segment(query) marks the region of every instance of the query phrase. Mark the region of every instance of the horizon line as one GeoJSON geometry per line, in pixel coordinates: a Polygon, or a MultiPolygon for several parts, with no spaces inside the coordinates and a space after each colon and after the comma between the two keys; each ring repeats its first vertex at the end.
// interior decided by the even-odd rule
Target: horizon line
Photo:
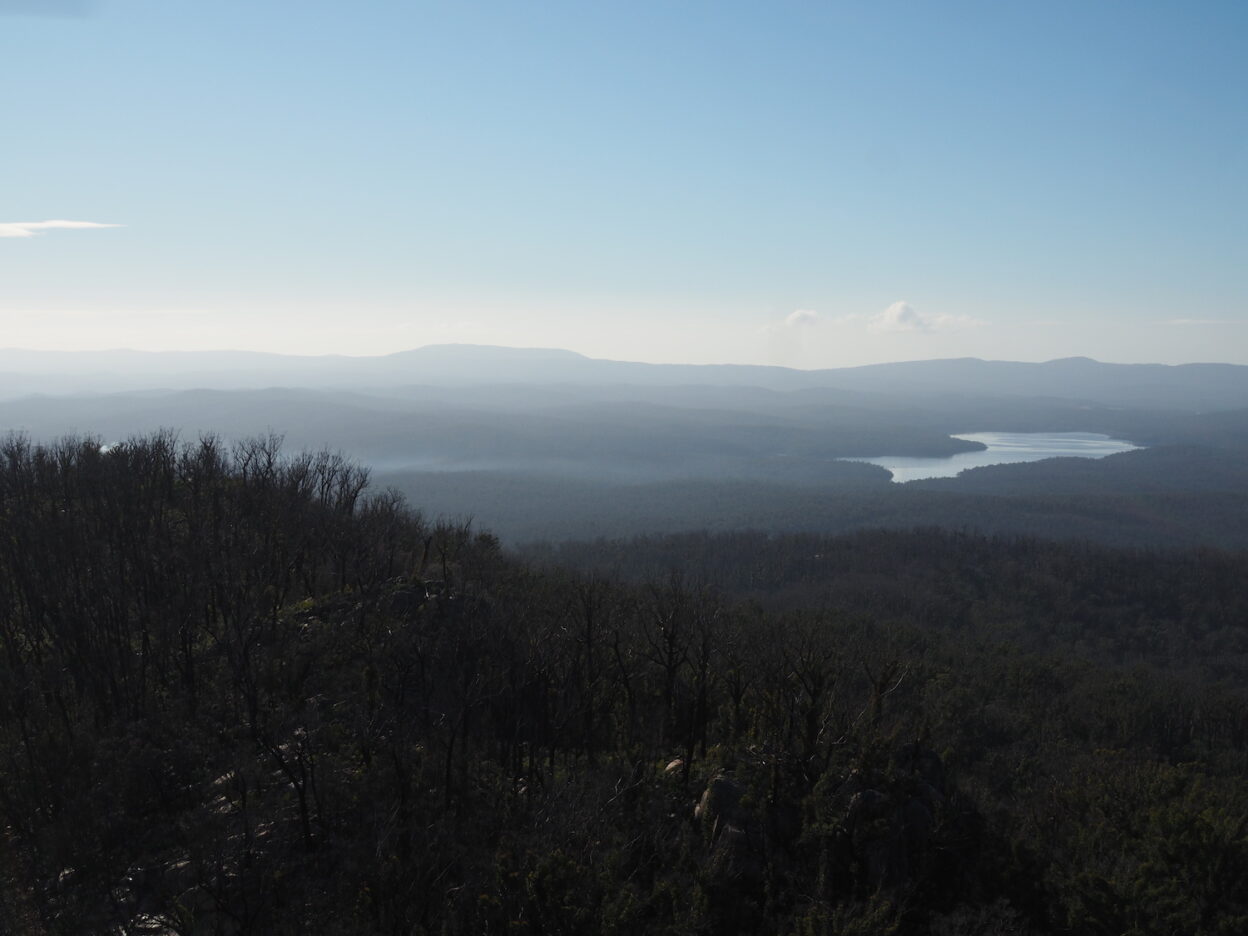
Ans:
{"type": "Polygon", "coordinates": [[[729,361],[710,363],[675,362],[657,362],[617,358],[595,357],[569,348],[471,343],[467,342],[438,342],[379,354],[305,353],[221,347],[200,349],[170,348],[155,350],[126,347],[113,347],[82,349],[53,349],[10,346],[0,347],[0,354],[15,353],[54,355],[58,356],[128,354],[150,356],[173,355],[240,355],[308,360],[363,361],[387,359],[405,354],[442,349],[474,349],[486,351],[543,352],[572,355],[585,361],[637,365],[662,368],[675,367],[709,368],[726,367],[760,370],[775,370],[805,373],[859,369],[907,364],[974,362],[989,364],[1019,364],[1039,366],[1064,362],[1081,361],[1112,366],[1157,366],[1161,367],[1214,366],[1248,367],[1248,363],[1240,364],[1228,361],[1200,360],[1169,364],[1156,361],[1106,361],[1086,355],[1069,355],[1041,360],[1027,360],[970,356],[897,359],[860,364],[807,368],[775,364],[744,363],[729,361]]]}

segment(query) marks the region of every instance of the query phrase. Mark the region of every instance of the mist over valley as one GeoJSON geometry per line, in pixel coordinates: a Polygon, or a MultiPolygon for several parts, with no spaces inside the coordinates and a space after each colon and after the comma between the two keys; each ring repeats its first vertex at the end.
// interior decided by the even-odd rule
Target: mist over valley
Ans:
{"type": "Polygon", "coordinates": [[[1248,475],[1239,454],[1248,446],[1248,366],[1107,365],[1081,358],[1036,364],[967,360],[917,362],[817,372],[758,367],[681,367],[594,360],[566,351],[453,346],[426,348],[378,358],[320,358],[228,353],[1,353],[0,427],[42,440],[83,433],[110,443],[168,428],[189,440],[206,433],[235,441],[276,433],[290,452],[329,448],[367,465],[377,486],[394,486],[432,517],[467,518],[511,543],[697,529],[844,530],[873,526],[944,526],[1137,544],[1245,544],[1240,501],[1248,475]],[[1112,438],[1095,462],[1066,457],[1014,465],[1018,451],[995,460],[983,442],[1064,438],[1112,438]],[[908,480],[905,492],[884,466],[919,465],[930,480],[908,480]],[[1096,511],[1086,510],[1087,497],[1099,498],[1096,511]]]}

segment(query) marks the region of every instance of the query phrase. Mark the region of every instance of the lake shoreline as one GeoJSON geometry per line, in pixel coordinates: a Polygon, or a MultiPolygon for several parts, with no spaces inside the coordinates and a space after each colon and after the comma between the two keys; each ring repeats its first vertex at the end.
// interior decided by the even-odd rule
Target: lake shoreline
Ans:
{"type": "Polygon", "coordinates": [[[890,472],[893,483],[902,484],[919,480],[954,477],[968,469],[1006,464],[1018,464],[1062,457],[1101,458],[1142,448],[1134,443],[1100,433],[1078,432],[1020,433],[998,432],[969,432],[952,434],[950,438],[980,444],[982,448],[943,457],[882,456],[838,459],[876,465],[890,472]]]}

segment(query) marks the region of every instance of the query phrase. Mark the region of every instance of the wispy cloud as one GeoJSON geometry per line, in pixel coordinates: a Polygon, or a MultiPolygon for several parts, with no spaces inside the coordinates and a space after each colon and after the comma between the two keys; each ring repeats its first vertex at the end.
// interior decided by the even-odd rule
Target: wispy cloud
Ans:
{"type": "Polygon", "coordinates": [[[800,366],[807,346],[817,339],[816,327],[821,319],[817,311],[809,309],[798,309],[789,313],[779,320],[760,329],[760,333],[766,337],[768,346],[768,359],[771,364],[792,367],[800,366]]]}
{"type": "Polygon", "coordinates": [[[984,321],[966,315],[936,314],[918,311],[906,301],[898,301],[868,317],[868,328],[873,331],[882,332],[925,332],[963,329],[985,325],[984,321]]]}
{"type": "Polygon", "coordinates": [[[818,313],[813,310],[805,309],[799,309],[789,314],[784,321],[786,326],[791,328],[814,325],[818,320],[818,313]]]}
{"type": "Polygon", "coordinates": [[[0,238],[28,238],[37,236],[43,231],[53,229],[90,229],[119,227],[122,225],[82,221],[60,220],[48,220],[35,222],[0,222],[0,238]]]}
{"type": "Polygon", "coordinates": [[[759,333],[772,336],[779,336],[815,325],[821,319],[816,311],[808,309],[798,309],[785,316],[783,320],[758,328],[759,333]]]}

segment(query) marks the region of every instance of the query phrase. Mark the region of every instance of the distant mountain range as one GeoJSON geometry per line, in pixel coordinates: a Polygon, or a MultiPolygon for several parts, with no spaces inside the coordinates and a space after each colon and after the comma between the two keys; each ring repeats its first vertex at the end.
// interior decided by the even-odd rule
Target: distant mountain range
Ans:
{"type": "Polygon", "coordinates": [[[608,387],[746,387],[775,392],[820,390],[887,398],[974,397],[1043,398],[1085,402],[1091,405],[1202,411],[1248,407],[1248,366],[1225,364],[1108,364],[1080,357],[1037,363],[988,361],[972,358],[918,361],[821,370],[800,370],[773,366],[653,364],[597,359],[561,349],[524,349],[471,345],[434,345],[378,357],[302,356],[232,351],[184,352],[59,352],[0,349],[0,399],[36,394],[80,394],[156,389],[248,389],[275,387],[396,391],[403,388],[504,385],[608,387]]]}
{"type": "Polygon", "coordinates": [[[842,530],[876,526],[939,525],[1144,545],[1213,544],[1242,549],[1248,535],[1248,367],[1231,365],[1118,365],[1077,358],[1035,363],[950,359],[807,371],[776,367],[663,365],[593,359],[564,350],[440,345],[378,357],[306,357],[237,352],[0,352],[0,441],[13,431],[40,442],[78,434],[113,443],[167,428],[187,442],[212,433],[227,443],[276,432],[290,452],[329,449],[371,467],[379,486],[395,486],[430,516],[473,517],[510,541],[628,535],[685,529],[842,530]],[[840,459],[878,456],[941,457],[977,448],[956,434],[980,432],[1100,432],[1144,448],[1096,461],[1069,459],[977,469],[952,479],[895,485],[883,467],[840,459]]]}

